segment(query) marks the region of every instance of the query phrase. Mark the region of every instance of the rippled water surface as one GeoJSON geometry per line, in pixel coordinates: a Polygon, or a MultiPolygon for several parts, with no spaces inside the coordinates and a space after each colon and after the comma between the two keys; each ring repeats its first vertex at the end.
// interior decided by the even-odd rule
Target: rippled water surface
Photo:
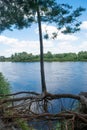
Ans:
{"type": "MultiPolygon", "coordinates": [[[[45,67],[46,81],[47,89],[49,92],[58,93],[78,93],[82,91],[87,91],[87,62],[45,62],[45,67]]],[[[7,78],[11,85],[11,88],[12,92],[25,91],[32,91],[41,92],[40,72],[40,66],[39,62],[30,62],[24,63],[26,62],[18,63],[4,62],[0,62],[0,73],[1,71],[4,75],[6,79],[7,78]]]]}

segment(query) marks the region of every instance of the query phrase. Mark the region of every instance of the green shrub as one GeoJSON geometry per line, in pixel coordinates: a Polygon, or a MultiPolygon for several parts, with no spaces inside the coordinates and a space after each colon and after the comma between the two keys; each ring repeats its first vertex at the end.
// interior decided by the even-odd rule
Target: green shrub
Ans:
{"type": "MultiPolygon", "coordinates": [[[[5,78],[1,72],[0,73],[0,94],[3,95],[2,97],[7,94],[10,94],[10,85],[8,81],[7,82],[7,78],[6,80],[5,78]]],[[[0,97],[1,97],[1,96],[0,95],[0,97]]]]}
{"type": "Polygon", "coordinates": [[[28,124],[25,120],[21,119],[17,119],[16,121],[19,127],[23,130],[35,130],[35,129],[28,125],[28,124]]]}

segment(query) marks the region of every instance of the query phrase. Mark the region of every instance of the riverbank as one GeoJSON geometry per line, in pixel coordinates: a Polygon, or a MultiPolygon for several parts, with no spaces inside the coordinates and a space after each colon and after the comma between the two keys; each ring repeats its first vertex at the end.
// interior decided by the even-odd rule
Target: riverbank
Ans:
{"type": "MultiPolygon", "coordinates": [[[[87,61],[87,53],[85,50],[84,52],[82,51],[80,52],[78,52],[78,54],[70,52],[71,53],[65,53],[57,54],[53,54],[50,52],[48,52],[43,55],[44,59],[44,61],[50,62],[59,61],[61,62],[66,61],[87,61]]],[[[18,62],[35,62],[40,61],[40,55],[33,55],[32,53],[22,52],[21,53],[17,53],[13,54],[9,57],[0,56],[0,61],[2,62],[3,61],[18,62]]]]}

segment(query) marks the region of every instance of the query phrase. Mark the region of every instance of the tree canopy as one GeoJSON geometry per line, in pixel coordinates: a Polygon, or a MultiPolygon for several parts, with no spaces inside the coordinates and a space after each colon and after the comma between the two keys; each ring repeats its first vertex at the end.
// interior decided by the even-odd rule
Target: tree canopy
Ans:
{"type": "MultiPolygon", "coordinates": [[[[79,26],[81,23],[82,22],[78,21],[78,17],[83,13],[81,12],[85,10],[85,9],[81,7],[76,8],[78,9],[73,10],[71,5],[65,4],[59,4],[55,1],[57,0],[20,0],[22,1],[18,0],[0,0],[0,32],[5,31],[3,30],[8,29],[13,30],[13,28],[22,29],[25,27],[27,28],[28,27],[32,25],[32,23],[34,23],[38,22],[37,19],[37,6],[41,7],[40,8],[40,11],[41,21],[47,23],[54,23],[52,24],[56,25],[57,29],[61,29],[63,28],[62,32],[65,33],[73,33],[79,30],[80,29],[79,26]]],[[[56,37],[56,33],[54,31],[53,36],[53,38],[56,37]]],[[[44,37],[47,38],[47,35],[44,37]]]]}
{"type": "MultiPolygon", "coordinates": [[[[81,51],[77,53],[70,52],[68,53],[59,53],[53,54],[49,51],[43,55],[44,59],[44,61],[50,62],[57,61],[86,61],[87,63],[87,51],[81,51]]],[[[34,55],[31,53],[23,52],[19,52],[21,53],[16,53],[11,55],[11,57],[8,57],[0,56],[0,62],[4,62],[6,61],[9,62],[7,61],[14,62],[37,62],[38,61],[39,63],[40,59],[40,55],[38,54],[39,55],[34,55]]]]}

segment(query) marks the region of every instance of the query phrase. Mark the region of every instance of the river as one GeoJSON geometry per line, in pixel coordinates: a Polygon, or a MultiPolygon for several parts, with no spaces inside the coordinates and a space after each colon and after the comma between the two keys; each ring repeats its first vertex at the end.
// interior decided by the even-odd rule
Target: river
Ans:
{"type": "MultiPolygon", "coordinates": [[[[72,93],[77,94],[81,92],[82,91],[87,91],[87,62],[45,62],[45,67],[46,83],[48,92],[57,93],[72,93]]],[[[40,63],[38,62],[18,62],[14,63],[10,62],[0,62],[0,73],[1,71],[7,80],[8,78],[9,84],[10,82],[10,87],[12,92],[25,91],[32,91],[41,92],[41,88],[40,71],[40,63]]]]}

